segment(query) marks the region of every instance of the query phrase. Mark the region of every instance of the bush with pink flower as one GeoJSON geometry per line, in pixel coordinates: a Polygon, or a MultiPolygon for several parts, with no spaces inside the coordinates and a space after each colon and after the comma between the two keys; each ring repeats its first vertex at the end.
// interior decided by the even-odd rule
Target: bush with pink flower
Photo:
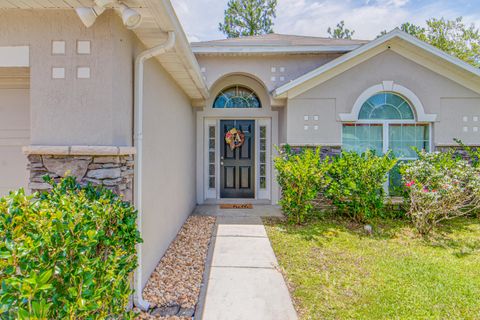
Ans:
{"type": "Polygon", "coordinates": [[[418,231],[423,235],[429,234],[436,225],[442,221],[479,212],[480,208],[480,170],[467,161],[458,157],[452,152],[432,153],[419,152],[419,159],[414,161],[404,163],[401,168],[402,178],[406,189],[405,198],[408,205],[408,213],[418,231]]]}

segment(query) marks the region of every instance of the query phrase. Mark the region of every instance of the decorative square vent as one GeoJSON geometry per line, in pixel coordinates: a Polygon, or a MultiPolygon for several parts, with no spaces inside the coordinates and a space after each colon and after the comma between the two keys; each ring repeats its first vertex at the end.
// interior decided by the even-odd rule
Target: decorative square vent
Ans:
{"type": "Polygon", "coordinates": [[[80,79],[90,79],[91,76],[90,67],[78,67],[77,70],[77,78],[80,79]]]}
{"type": "Polygon", "coordinates": [[[53,67],[52,70],[52,79],[65,79],[66,75],[65,68],[63,67],[53,67]]]}
{"type": "Polygon", "coordinates": [[[55,40],[53,41],[52,42],[52,55],[65,55],[66,53],[66,42],[62,40],[55,40]]]}
{"type": "Polygon", "coordinates": [[[92,54],[91,53],[91,41],[87,40],[78,40],[77,43],[77,54],[86,55],[92,54]]]}

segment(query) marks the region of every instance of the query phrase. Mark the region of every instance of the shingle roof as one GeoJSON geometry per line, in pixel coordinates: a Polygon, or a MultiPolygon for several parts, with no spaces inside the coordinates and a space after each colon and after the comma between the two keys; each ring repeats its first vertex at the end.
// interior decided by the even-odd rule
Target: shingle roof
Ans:
{"type": "Polygon", "coordinates": [[[191,43],[192,47],[219,46],[282,46],[280,47],[289,46],[345,46],[360,45],[370,42],[366,40],[333,39],[332,38],[307,36],[291,35],[271,33],[273,34],[269,34],[254,36],[248,36],[236,38],[198,42],[191,43]]]}

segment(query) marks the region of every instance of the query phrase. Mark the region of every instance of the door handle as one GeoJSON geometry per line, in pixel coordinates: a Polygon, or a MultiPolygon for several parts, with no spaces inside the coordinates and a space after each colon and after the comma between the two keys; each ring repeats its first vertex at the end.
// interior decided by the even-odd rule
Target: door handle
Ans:
{"type": "Polygon", "coordinates": [[[224,160],[224,156],[221,156],[221,160],[224,160]]]}
{"type": "Polygon", "coordinates": [[[224,162],[223,161],[219,163],[221,164],[219,165],[224,166],[224,162]]]}

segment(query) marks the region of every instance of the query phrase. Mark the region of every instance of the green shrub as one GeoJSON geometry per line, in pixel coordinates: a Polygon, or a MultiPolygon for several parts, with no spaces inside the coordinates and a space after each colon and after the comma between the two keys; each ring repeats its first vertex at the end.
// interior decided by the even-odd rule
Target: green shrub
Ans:
{"type": "Polygon", "coordinates": [[[328,160],[322,162],[320,155],[320,150],[318,147],[316,150],[306,149],[297,154],[292,153],[288,146],[283,150],[279,150],[280,154],[274,161],[277,172],[277,179],[282,191],[282,196],[280,203],[284,212],[287,216],[290,222],[297,223],[302,223],[312,213],[313,207],[312,201],[316,199],[325,178],[324,174],[327,167],[328,160]]]}
{"type": "Polygon", "coordinates": [[[82,188],[76,183],[74,178],[69,177],[57,184],[53,184],[53,190],[49,193],[27,196],[22,189],[0,199],[0,319],[128,319],[133,316],[127,310],[131,289],[131,275],[137,265],[135,245],[141,241],[136,226],[136,212],[128,203],[124,202],[109,190],[89,186],[82,188]]]}
{"type": "Polygon", "coordinates": [[[382,215],[385,195],[384,188],[388,173],[395,165],[397,161],[388,154],[381,156],[377,156],[374,152],[368,151],[362,154],[351,152],[343,151],[341,155],[334,158],[327,172],[330,179],[330,183],[324,192],[325,196],[333,202],[340,212],[344,213],[357,221],[362,222],[371,218],[382,215]]]}
{"type": "Polygon", "coordinates": [[[427,235],[441,221],[469,214],[480,209],[480,170],[465,160],[455,156],[455,151],[441,153],[432,153],[418,152],[419,160],[404,163],[401,168],[403,178],[407,191],[405,197],[406,202],[409,208],[408,214],[420,234],[427,235]]]}

